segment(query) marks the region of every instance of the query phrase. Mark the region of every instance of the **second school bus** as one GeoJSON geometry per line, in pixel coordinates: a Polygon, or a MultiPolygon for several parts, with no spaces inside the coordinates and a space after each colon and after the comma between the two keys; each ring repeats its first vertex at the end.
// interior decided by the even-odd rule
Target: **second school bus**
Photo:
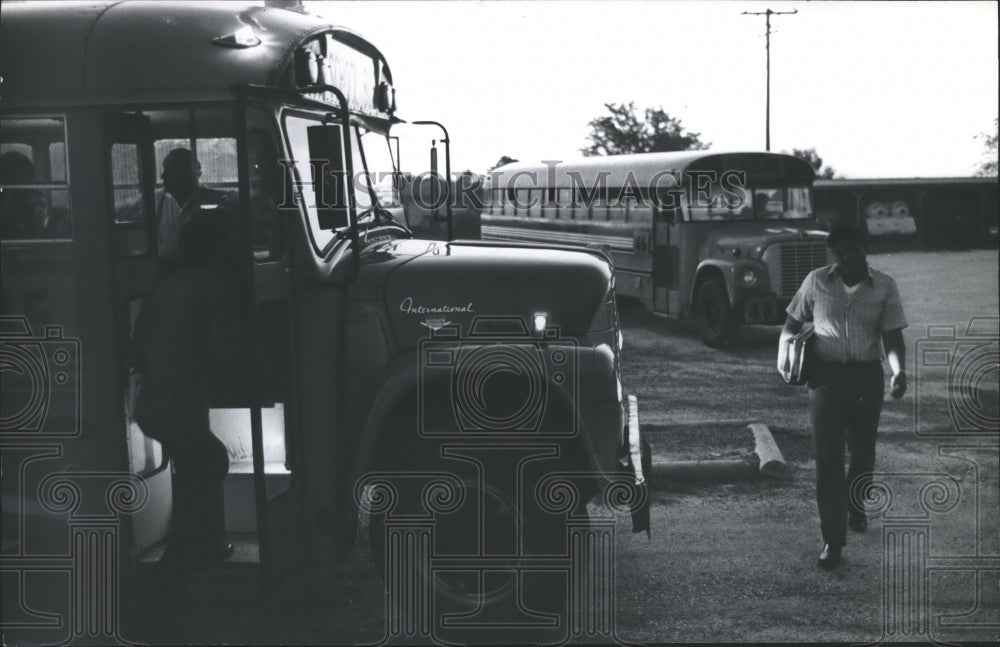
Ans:
{"type": "Polygon", "coordinates": [[[487,178],[481,228],[484,240],[560,242],[605,250],[614,261],[617,294],[638,299],[656,314],[696,318],[701,338],[712,347],[731,344],[743,324],[776,324],[784,321],[784,309],[808,272],[827,263],[826,236],[815,219],[811,196],[814,171],[808,163],[792,156],[772,153],[687,151],[583,158],[575,161],[544,161],[539,164],[515,163],[496,168],[487,178]]]}

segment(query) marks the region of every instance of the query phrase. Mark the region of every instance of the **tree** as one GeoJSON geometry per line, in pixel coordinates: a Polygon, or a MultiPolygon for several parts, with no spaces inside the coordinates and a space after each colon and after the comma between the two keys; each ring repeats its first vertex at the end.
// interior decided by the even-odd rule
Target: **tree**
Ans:
{"type": "Polygon", "coordinates": [[[998,132],[1000,123],[1000,119],[995,118],[994,123],[994,133],[990,135],[984,132],[976,137],[983,140],[986,148],[984,156],[987,158],[981,163],[976,175],[981,176],[998,176],[998,132]]]}
{"type": "Polygon", "coordinates": [[[789,153],[786,151],[782,151],[783,153],[790,154],[806,161],[816,170],[817,177],[825,179],[832,179],[836,176],[833,168],[828,166],[823,169],[823,159],[819,156],[813,147],[808,149],[794,149],[789,153]]]}
{"type": "Polygon", "coordinates": [[[699,133],[685,131],[679,120],[670,116],[661,108],[647,108],[640,114],[632,101],[627,104],[604,103],[605,107],[611,114],[593,119],[588,124],[591,130],[588,139],[591,145],[580,150],[586,156],[670,151],[701,150],[708,148],[710,144],[701,142],[699,133]]]}

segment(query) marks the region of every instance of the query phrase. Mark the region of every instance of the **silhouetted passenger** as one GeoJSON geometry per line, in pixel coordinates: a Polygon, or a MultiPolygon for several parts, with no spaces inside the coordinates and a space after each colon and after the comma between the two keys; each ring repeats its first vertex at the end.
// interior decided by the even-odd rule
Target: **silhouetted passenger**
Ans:
{"type": "Polygon", "coordinates": [[[234,548],[225,542],[223,486],[229,467],[227,447],[210,431],[209,412],[214,367],[219,346],[225,342],[237,312],[234,293],[221,267],[226,232],[222,222],[213,218],[194,218],[182,228],[179,238],[179,266],[161,280],[145,298],[136,323],[134,338],[134,370],[142,377],[135,408],[135,418],[144,433],[162,443],[173,464],[173,513],[165,552],[151,580],[145,601],[147,611],[169,612],[179,603],[192,573],[228,556],[234,548]]]}

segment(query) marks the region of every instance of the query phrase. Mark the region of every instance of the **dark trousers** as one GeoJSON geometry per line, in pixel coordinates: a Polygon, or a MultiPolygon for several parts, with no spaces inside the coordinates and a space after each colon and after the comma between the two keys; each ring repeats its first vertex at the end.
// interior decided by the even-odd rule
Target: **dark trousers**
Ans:
{"type": "Polygon", "coordinates": [[[161,443],[173,463],[172,498],[173,508],[166,549],[157,569],[150,594],[157,599],[157,604],[167,608],[174,606],[183,594],[193,573],[210,560],[224,544],[225,516],[223,485],[229,469],[228,451],[225,446],[211,431],[206,420],[204,424],[185,429],[143,428],[146,433],[161,443]]]}
{"type": "Polygon", "coordinates": [[[881,363],[829,363],[814,359],[810,366],[810,414],[814,435],[815,449],[817,502],[823,540],[833,546],[846,545],[846,529],[848,510],[863,511],[863,498],[871,482],[874,467],[877,430],[884,396],[884,374],[881,363]],[[845,478],[844,467],[845,445],[850,453],[850,464],[845,478]]]}

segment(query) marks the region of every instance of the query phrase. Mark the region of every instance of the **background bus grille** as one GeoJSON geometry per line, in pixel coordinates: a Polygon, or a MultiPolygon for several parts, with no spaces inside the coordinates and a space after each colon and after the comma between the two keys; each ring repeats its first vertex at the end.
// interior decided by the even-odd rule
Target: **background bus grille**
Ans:
{"type": "Polygon", "coordinates": [[[812,270],[827,264],[827,250],[825,241],[817,241],[815,242],[805,242],[785,243],[780,245],[780,295],[785,296],[793,296],[808,273],[812,270]]]}

